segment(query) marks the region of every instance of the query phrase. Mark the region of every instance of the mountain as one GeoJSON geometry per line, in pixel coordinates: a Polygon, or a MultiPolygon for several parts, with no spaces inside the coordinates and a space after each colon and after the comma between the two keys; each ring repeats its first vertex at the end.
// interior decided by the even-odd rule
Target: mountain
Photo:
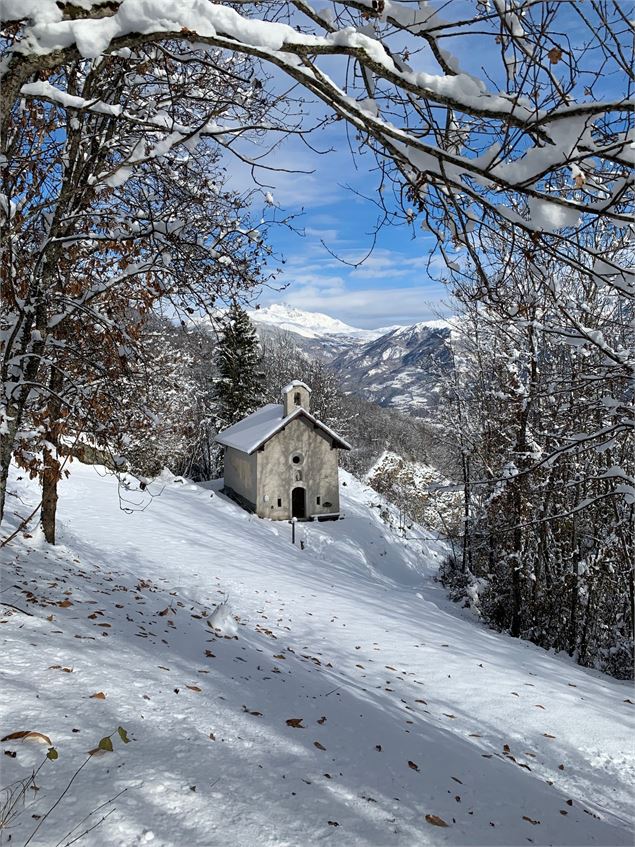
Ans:
{"type": "Polygon", "coordinates": [[[248,312],[262,334],[282,331],[291,333],[297,346],[308,355],[324,359],[338,374],[345,390],[360,394],[379,405],[393,407],[408,413],[423,416],[436,404],[440,379],[452,366],[451,343],[452,323],[442,320],[416,323],[410,326],[397,326],[368,330],[353,327],[325,314],[309,312],[280,303],[248,312]]]}
{"type": "Polygon", "coordinates": [[[339,336],[364,341],[368,341],[384,333],[388,329],[367,330],[353,327],[339,320],[322,313],[305,311],[285,304],[272,304],[266,307],[249,310],[248,314],[252,321],[259,325],[264,324],[296,334],[306,338],[316,338],[321,339],[327,336],[339,336]]]}
{"type": "Polygon", "coordinates": [[[438,321],[430,323],[418,323],[411,326],[395,328],[377,338],[348,349],[333,359],[331,366],[339,375],[345,390],[360,392],[368,399],[380,405],[393,407],[408,413],[421,416],[436,405],[441,381],[452,367],[452,331],[450,323],[438,321]]]}
{"type": "Polygon", "coordinates": [[[2,551],[3,601],[14,605],[0,607],[2,783],[14,809],[3,832],[21,846],[43,820],[33,845],[67,844],[87,830],[86,847],[179,847],[317,845],[416,847],[472,845],[631,845],[633,763],[631,685],[574,664],[572,659],[483,627],[470,612],[453,605],[434,576],[448,548],[420,526],[391,530],[399,514],[378,494],[343,472],[343,521],[299,525],[294,547],[289,524],[257,519],[220,494],[217,487],[198,485],[166,473],[142,492],[129,476],[118,480],[102,469],[73,462],[61,486],[58,546],[45,545],[37,530],[18,532],[21,520],[42,497],[36,483],[13,471],[6,534],[17,533],[2,551]],[[35,792],[27,780],[41,763],[35,792]],[[54,762],[46,759],[49,746],[58,753],[54,762]]]}

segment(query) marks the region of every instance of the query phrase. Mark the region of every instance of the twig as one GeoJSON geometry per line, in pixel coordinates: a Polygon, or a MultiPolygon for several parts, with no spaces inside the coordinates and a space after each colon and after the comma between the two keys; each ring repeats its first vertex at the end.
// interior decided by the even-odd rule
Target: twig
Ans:
{"type": "Polygon", "coordinates": [[[0,549],[10,542],[19,532],[26,528],[26,527],[29,522],[40,508],[42,504],[42,501],[40,501],[32,512],[24,519],[13,533],[7,538],[0,543],[0,549]]]}
{"type": "Polygon", "coordinates": [[[29,612],[18,607],[12,604],[0,599],[0,605],[5,606],[11,608],[28,616],[34,616],[33,613],[29,612]]]}
{"type": "Polygon", "coordinates": [[[72,784],[81,771],[91,759],[90,755],[76,771],[73,775],[57,800],[42,817],[33,831],[23,846],[26,847],[30,844],[44,822],[51,813],[59,804],[70,788],[72,784]]]}

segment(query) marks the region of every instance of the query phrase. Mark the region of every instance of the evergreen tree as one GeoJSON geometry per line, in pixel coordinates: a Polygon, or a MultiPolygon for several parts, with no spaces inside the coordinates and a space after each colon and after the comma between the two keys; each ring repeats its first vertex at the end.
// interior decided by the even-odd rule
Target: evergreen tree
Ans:
{"type": "Polygon", "coordinates": [[[235,423],[258,408],[263,403],[263,384],[264,376],[260,368],[260,357],[259,344],[255,329],[246,312],[238,303],[234,301],[223,319],[222,335],[217,349],[216,360],[219,374],[215,381],[215,393],[218,404],[217,421],[218,428],[222,429],[235,423]]]}

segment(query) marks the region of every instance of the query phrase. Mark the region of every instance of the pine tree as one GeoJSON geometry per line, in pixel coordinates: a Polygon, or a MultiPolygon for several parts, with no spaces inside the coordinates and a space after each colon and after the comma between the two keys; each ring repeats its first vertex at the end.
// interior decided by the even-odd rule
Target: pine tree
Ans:
{"type": "Polygon", "coordinates": [[[246,312],[238,303],[234,301],[223,319],[222,335],[217,349],[216,358],[219,375],[215,382],[215,392],[218,403],[217,421],[219,429],[232,425],[255,410],[262,404],[264,376],[260,369],[260,356],[258,340],[255,329],[246,312]]]}

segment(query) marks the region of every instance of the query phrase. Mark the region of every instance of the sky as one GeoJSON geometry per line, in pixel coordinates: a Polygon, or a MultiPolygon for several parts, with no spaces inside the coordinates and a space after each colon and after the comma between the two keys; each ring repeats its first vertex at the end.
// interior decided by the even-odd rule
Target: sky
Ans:
{"type": "MultiPolygon", "coordinates": [[[[398,324],[409,324],[449,314],[446,289],[441,281],[444,266],[436,256],[428,267],[434,240],[431,235],[407,224],[387,225],[376,231],[383,214],[376,204],[378,175],[372,170],[376,162],[371,155],[352,156],[343,122],[337,122],[311,140],[330,152],[321,155],[313,152],[296,138],[288,139],[276,151],[272,161],[301,172],[288,173],[260,172],[259,178],[271,194],[275,205],[262,208],[263,216],[280,220],[292,216],[291,227],[280,225],[270,227],[268,240],[281,262],[275,264],[282,269],[272,287],[263,289],[259,304],[283,303],[309,311],[325,313],[353,326],[368,328],[398,324]]],[[[231,182],[239,187],[249,178],[238,163],[229,164],[231,182]]]]}
{"type": "MultiPolygon", "coordinates": [[[[315,153],[296,135],[287,138],[266,161],[288,172],[260,171],[260,177],[274,202],[263,210],[263,218],[292,216],[293,228],[275,226],[270,228],[267,240],[284,263],[276,284],[262,291],[260,304],[283,303],[309,311],[320,311],[356,327],[369,328],[422,321],[448,316],[454,312],[447,289],[442,281],[446,270],[439,255],[434,253],[434,237],[420,228],[419,223],[385,226],[375,233],[381,213],[377,203],[378,176],[373,154],[352,155],[344,121],[336,121],[321,128],[308,138],[311,145],[330,152],[315,153]]],[[[502,68],[491,38],[478,31],[475,35],[465,34],[443,41],[461,71],[487,79],[487,88],[505,87],[504,77],[496,79],[502,68]]],[[[589,34],[581,30],[580,18],[565,7],[549,28],[550,43],[577,43],[589,34]]],[[[441,72],[429,50],[416,51],[414,43],[394,43],[392,48],[411,50],[410,64],[414,70],[437,74],[441,72]]],[[[242,191],[254,187],[248,167],[235,160],[229,163],[230,184],[242,191]]],[[[429,8],[441,9],[443,15],[455,18],[474,11],[474,0],[430,3],[429,8]]],[[[624,81],[604,78],[601,73],[595,94],[601,96],[603,87],[613,97],[624,81]]],[[[326,106],[305,101],[308,118],[315,120],[326,115],[326,106]]],[[[341,71],[328,56],[320,67],[342,85],[341,71]]],[[[271,83],[289,86],[272,71],[271,83]]],[[[255,146],[247,155],[263,152],[255,146]]],[[[590,68],[597,53],[590,51],[590,68]]],[[[566,75],[565,63],[560,73],[566,75]]]]}
{"type": "MultiPolygon", "coordinates": [[[[275,286],[263,290],[259,304],[283,303],[309,311],[322,312],[357,327],[372,328],[430,320],[453,314],[442,279],[444,263],[435,255],[427,268],[435,242],[432,235],[407,224],[384,226],[377,232],[377,222],[383,216],[377,204],[378,178],[375,159],[371,153],[353,155],[345,121],[337,121],[319,129],[308,138],[311,146],[328,153],[315,153],[295,135],[285,140],[267,160],[276,166],[296,171],[292,173],[260,171],[259,177],[273,197],[275,207],[263,208],[263,216],[270,220],[273,214],[279,220],[292,215],[293,229],[282,226],[270,227],[268,239],[276,254],[285,260],[275,286]],[[359,267],[351,267],[365,257],[359,267]]],[[[233,159],[228,165],[231,182],[240,190],[253,187],[250,170],[233,159]]],[[[324,103],[311,103],[309,93],[302,90],[303,108],[309,120],[315,122],[329,114],[324,103]]],[[[439,73],[437,62],[425,51],[413,62],[418,70],[439,73]]],[[[336,80],[340,74],[339,62],[326,58],[319,66],[336,80]]],[[[288,88],[288,83],[268,67],[273,88],[288,88]]],[[[263,151],[253,148],[245,151],[253,157],[263,151]]]]}

